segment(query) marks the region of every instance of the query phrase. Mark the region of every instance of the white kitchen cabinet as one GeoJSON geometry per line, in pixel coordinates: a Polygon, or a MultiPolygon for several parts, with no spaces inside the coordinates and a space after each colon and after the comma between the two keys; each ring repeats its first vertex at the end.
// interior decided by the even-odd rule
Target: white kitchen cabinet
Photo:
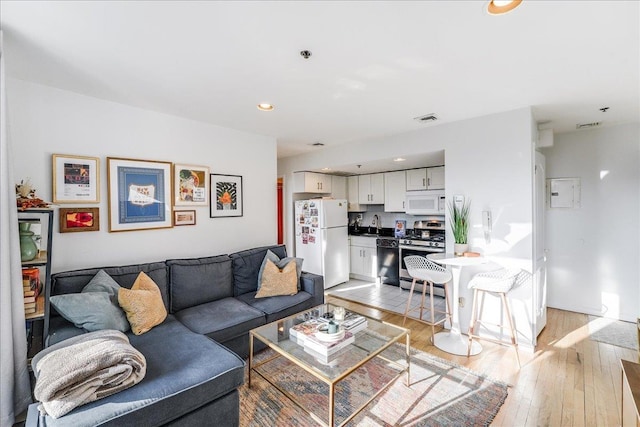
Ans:
{"type": "Polygon", "coordinates": [[[427,172],[425,167],[420,169],[414,169],[406,170],[406,191],[426,190],[427,186],[427,172]]]}
{"type": "Polygon", "coordinates": [[[445,189],[445,179],[444,166],[437,167],[434,167],[406,170],[406,191],[445,189]]]}
{"type": "Polygon", "coordinates": [[[294,193],[319,193],[323,194],[332,192],[332,175],[321,174],[312,172],[295,172],[293,175],[293,183],[294,193]]]}
{"type": "Polygon", "coordinates": [[[351,212],[360,212],[365,210],[365,207],[359,204],[359,176],[349,176],[347,179],[347,189],[348,211],[351,212]]]}
{"type": "Polygon", "coordinates": [[[433,167],[427,168],[427,189],[430,190],[445,189],[445,169],[444,165],[439,167],[433,167]]]}
{"type": "Polygon", "coordinates": [[[379,174],[361,175],[359,176],[358,185],[359,198],[358,199],[360,204],[384,204],[384,174],[380,173],[379,174]]]}
{"type": "Polygon", "coordinates": [[[385,189],[384,194],[384,212],[405,212],[406,175],[404,171],[397,171],[395,172],[388,172],[384,174],[384,185],[385,189]]]}
{"type": "Polygon", "coordinates": [[[375,280],[377,259],[376,239],[372,237],[351,236],[350,257],[350,275],[355,278],[359,278],[365,280],[375,280]]]}
{"type": "Polygon", "coordinates": [[[347,181],[346,177],[342,176],[332,175],[331,178],[331,196],[335,199],[347,199],[347,181]]]}

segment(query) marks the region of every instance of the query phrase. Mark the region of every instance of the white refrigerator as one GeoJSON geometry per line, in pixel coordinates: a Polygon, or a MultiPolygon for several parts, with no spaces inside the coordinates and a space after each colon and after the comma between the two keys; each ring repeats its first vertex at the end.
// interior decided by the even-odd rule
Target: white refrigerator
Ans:
{"type": "Polygon", "coordinates": [[[303,270],[324,276],[324,285],[325,289],[349,280],[348,216],[347,209],[347,200],[319,199],[295,201],[295,219],[296,257],[303,258],[303,270]]]}

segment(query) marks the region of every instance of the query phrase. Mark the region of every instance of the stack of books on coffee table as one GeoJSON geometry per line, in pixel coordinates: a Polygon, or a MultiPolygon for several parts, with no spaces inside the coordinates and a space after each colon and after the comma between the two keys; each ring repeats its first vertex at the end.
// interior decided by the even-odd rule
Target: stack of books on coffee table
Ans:
{"type": "Polygon", "coordinates": [[[355,341],[354,333],[343,329],[335,334],[329,334],[318,331],[318,327],[325,323],[316,321],[308,321],[294,326],[290,330],[290,339],[303,347],[305,351],[321,361],[328,362],[343,349],[355,341]]]}

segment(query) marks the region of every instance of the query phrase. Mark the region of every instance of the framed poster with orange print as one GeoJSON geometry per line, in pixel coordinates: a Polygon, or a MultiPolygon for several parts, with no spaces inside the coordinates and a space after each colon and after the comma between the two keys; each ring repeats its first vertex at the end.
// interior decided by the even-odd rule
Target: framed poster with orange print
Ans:
{"type": "Polygon", "coordinates": [[[243,216],[242,176],[215,174],[210,174],[211,201],[210,206],[210,218],[231,217],[239,217],[243,216]]]}

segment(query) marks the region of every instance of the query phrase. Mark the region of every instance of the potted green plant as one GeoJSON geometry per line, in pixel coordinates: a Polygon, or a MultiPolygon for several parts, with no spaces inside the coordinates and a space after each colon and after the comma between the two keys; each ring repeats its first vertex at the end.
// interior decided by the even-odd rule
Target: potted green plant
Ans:
{"type": "Polygon", "coordinates": [[[468,248],[468,240],[467,242],[469,224],[470,202],[463,198],[462,203],[458,204],[453,201],[449,202],[450,222],[451,227],[454,237],[454,253],[459,256],[464,254],[468,248]]]}

